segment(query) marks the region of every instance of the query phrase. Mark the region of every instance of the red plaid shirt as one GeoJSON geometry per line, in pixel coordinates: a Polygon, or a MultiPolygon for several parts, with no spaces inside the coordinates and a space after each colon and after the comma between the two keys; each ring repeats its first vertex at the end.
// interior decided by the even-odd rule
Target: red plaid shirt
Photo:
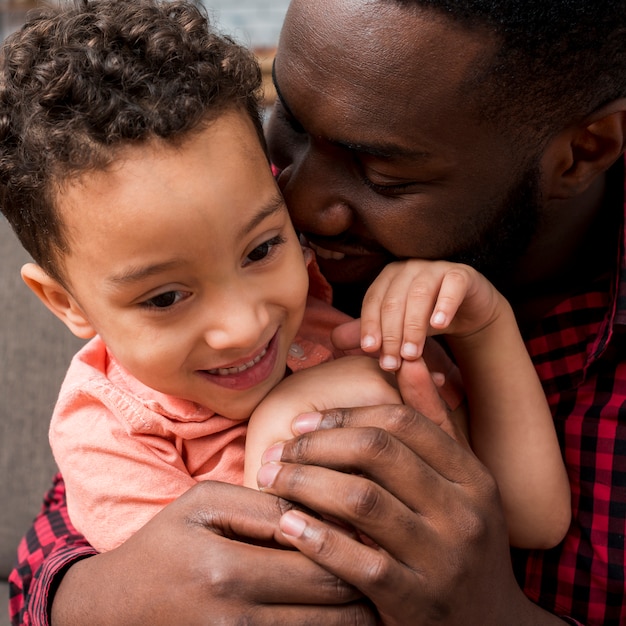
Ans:
{"type": "Polygon", "coordinates": [[[613,276],[568,299],[551,311],[527,340],[527,346],[543,384],[551,408],[570,480],[572,495],[572,524],[566,537],[560,545],[548,551],[513,551],[513,560],[518,581],[530,598],[555,614],[572,616],[586,625],[626,625],[626,558],[625,545],[626,523],[626,257],[624,251],[624,226],[622,226],[617,272],[613,276]]]}
{"type": "MultiPolygon", "coordinates": [[[[573,521],[568,535],[560,545],[549,551],[513,551],[514,566],[520,584],[531,599],[553,613],[572,617],[584,624],[604,626],[626,624],[625,584],[626,556],[624,541],[626,526],[626,262],[622,238],[618,255],[619,267],[612,279],[604,280],[571,297],[552,310],[528,338],[527,345],[541,378],[553,412],[570,479],[572,492],[573,521]]],[[[96,553],[72,527],[67,516],[63,481],[58,476],[39,516],[19,547],[17,565],[11,576],[10,610],[13,624],[48,625],[48,600],[57,578],[72,562],[96,553]]]]}

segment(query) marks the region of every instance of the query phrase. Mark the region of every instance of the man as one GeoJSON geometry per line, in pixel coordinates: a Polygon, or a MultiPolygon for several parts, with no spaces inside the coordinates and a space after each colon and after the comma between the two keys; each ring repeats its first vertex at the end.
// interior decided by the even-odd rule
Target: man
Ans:
{"type": "MultiPolygon", "coordinates": [[[[621,408],[626,399],[626,376],[622,360],[625,322],[623,164],[626,106],[625,2],[485,0],[292,0],[274,64],[279,102],[268,130],[272,159],[281,171],[278,180],[297,226],[318,251],[321,267],[334,286],[337,305],[354,313],[366,286],[388,260],[413,256],[467,261],[485,273],[512,301],[552,407],[570,473],[574,522],[563,544],[548,552],[515,553],[512,566],[502,512],[493,480],[467,449],[409,408],[378,407],[306,416],[296,423],[296,433],[309,433],[273,451],[259,478],[265,490],[352,523],[384,549],[375,549],[301,512],[287,511],[280,519],[281,532],[303,553],[370,598],[384,624],[549,624],[572,618],[588,624],[624,623],[626,437],[621,408]]],[[[117,551],[76,562],[63,577],[51,609],[59,623],[77,623],[103,610],[102,623],[125,623],[200,623],[202,614],[265,623],[367,623],[372,617],[359,602],[341,606],[341,599],[355,598],[344,585],[331,591],[334,579],[299,561],[226,539],[236,533],[257,541],[271,536],[280,506],[275,501],[246,494],[234,487],[207,484],[187,493],[117,551]]],[[[354,338],[343,335],[336,339],[348,347],[354,338]]]]}

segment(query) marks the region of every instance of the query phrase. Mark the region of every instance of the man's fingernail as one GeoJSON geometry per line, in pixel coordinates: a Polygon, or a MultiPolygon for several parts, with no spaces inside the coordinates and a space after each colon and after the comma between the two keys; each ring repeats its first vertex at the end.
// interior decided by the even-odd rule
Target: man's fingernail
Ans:
{"type": "Polygon", "coordinates": [[[280,529],[283,534],[296,538],[301,537],[305,530],[307,525],[305,520],[300,516],[290,510],[281,517],[279,524],[280,529]]]}
{"type": "Polygon", "coordinates": [[[293,427],[296,433],[302,434],[315,431],[321,422],[322,416],[320,412],[311,412],[309,413],[304,413],[295,418],[293,423],[293,427]]]}
{"type": "Polygon", "coordinates": [[[262,461],[260,461],[264,464],[270,462],[280,461],[282,459],[282,455],[284,447],[284,443],[278,443],[273,445],[266,450],[262,456],[262,461]]]}
{"type": "Polygon", "coordinates": [[[267,463],[262,465],[257,474],[257,483],[260,489],[273,487],[275,479],[282,467],[280,464],[274,463],[267,463]]]}

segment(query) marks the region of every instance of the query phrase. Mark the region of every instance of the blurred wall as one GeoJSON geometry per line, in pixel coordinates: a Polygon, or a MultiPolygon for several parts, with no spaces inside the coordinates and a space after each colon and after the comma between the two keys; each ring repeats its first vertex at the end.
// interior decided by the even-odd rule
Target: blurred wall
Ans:
{"type": "Polygon", "coordinates": [[[229,34],[239,41],[254,48],[272,48],[276,45],[284,16],[290,0],[203,0],[209,13],[221,30],[229,34]]]}
{"type": "MultiPolygon", "coordinates": [[[[290,0],[202,0],[207,8],[210,16],[216,21],[222,31],[231,35],[239,41],[254,48],[273,48],[276,44],[283,19],[290,0]]],[[[23,20],[26,11],[37,4],[37,0],[0,0],[0,39],[17,28],[23,20]]]]}

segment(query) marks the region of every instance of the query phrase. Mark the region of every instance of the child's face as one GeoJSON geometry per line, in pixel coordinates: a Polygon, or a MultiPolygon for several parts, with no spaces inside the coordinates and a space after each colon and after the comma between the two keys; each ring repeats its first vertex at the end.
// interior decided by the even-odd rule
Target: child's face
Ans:
{"type": "Polygon", "coordinates": [[[263,396],[284,377],[287,352],[299,327],[304,311],[308,282],[302,251],[251,121],[243,113],[226,113],[200,133],[190,137],[178,148],[159,143],[127,148],[111,170],[90,172],[64,190],[59,197],[60,212],[69,233],[71,250],[63,262],[71,296],[94,332],[98,333],[125,369],[147,385],[163,393],[193,401],[232,419],[246,419],[263,396]]]}

